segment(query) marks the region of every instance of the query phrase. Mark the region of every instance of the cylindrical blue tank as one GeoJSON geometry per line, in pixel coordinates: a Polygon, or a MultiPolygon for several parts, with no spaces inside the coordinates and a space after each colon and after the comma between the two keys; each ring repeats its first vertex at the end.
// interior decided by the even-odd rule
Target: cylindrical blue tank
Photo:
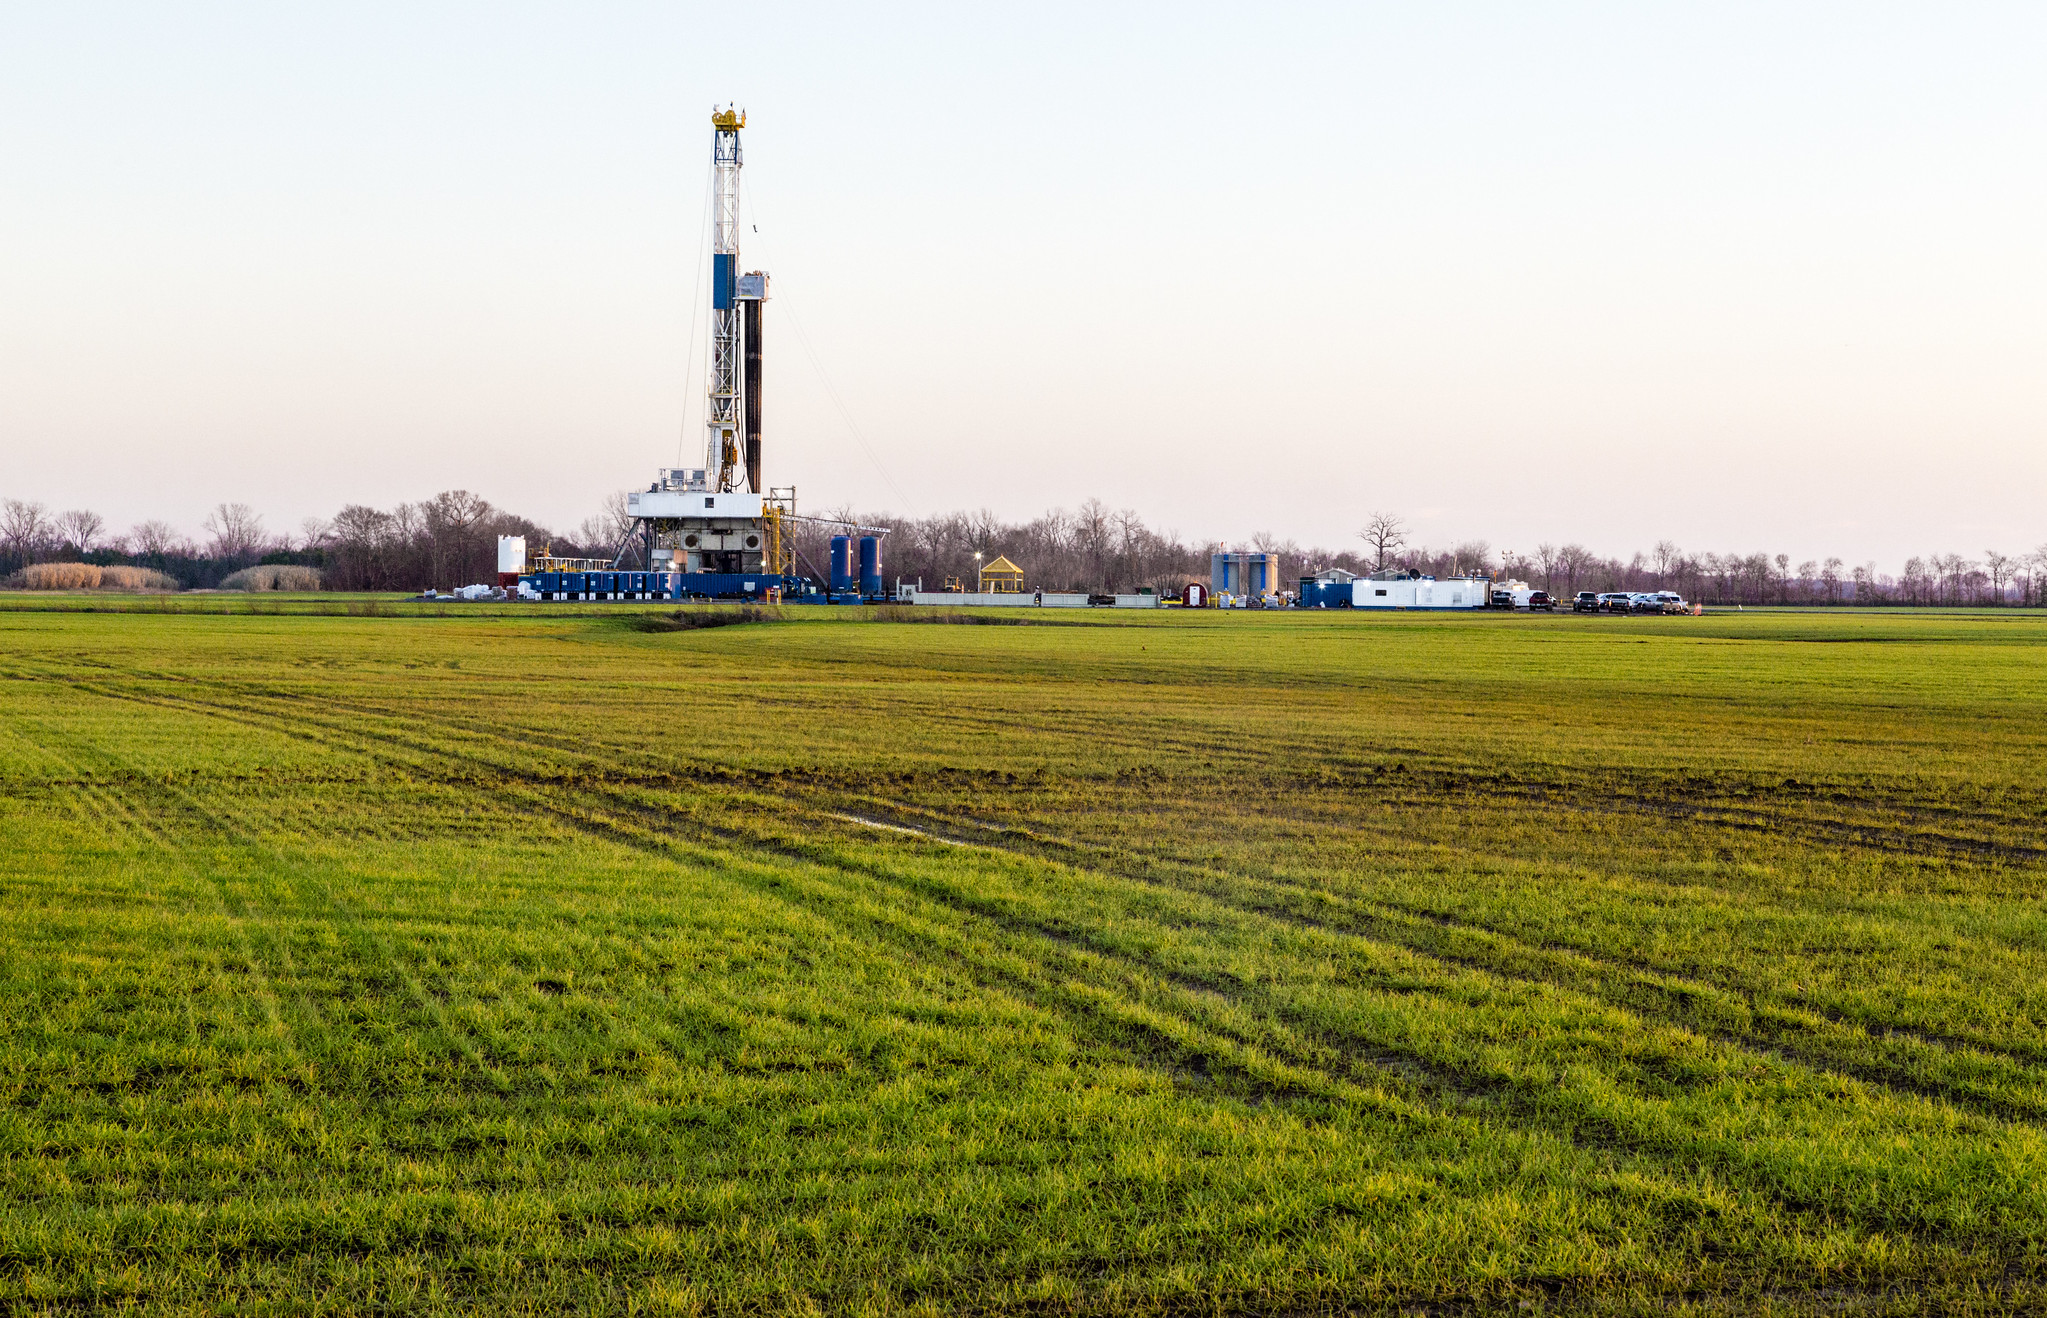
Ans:
{"type": "Polygon", "coordinates": [[[880,538],[875,536],[862,536],[859,541],[859,592],[866,597],[878,596],[882,593],[881,544],[880,538]]]}
{"type": "Polygon", "coordinates": [[[854,586],[852,552],[852,537],[845,535],[835,535],[830,540],[830,590],[835,591],[850,591],[854,586]]]}

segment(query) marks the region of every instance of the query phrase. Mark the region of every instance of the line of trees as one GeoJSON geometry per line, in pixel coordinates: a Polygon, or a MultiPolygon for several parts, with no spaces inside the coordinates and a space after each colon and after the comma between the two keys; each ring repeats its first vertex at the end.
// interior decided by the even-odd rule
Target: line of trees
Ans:
{"type": "MultiPolygon", "coordinates": [[[[214,586],[233,572],[258,563],[296,563],[321,568],[330,589],[413,590],[494,580],[496,536],[521,535],[564,556],[610,557],[630,525],[623,490],[576,528],[559,534],[462,489],[385,509],[353,504],[287,532],[275,532],[245,503],[221,503],[209,513],[197,539],[153,519],[116,534],[91,510],[51,511],[34,501],[0,499],[0,574],[43,560],[123,563],[163,570],[187,589],[214,586]]],[[[1539,543],[1531,553],[1496,549],[1477,539],[1439,548],[1416,544],[1400,516],[1377,511],[1358,532],[1358,548],[1307,547],[1270,533],[1256,533],[1245,548],[1278,555],[1283,582],[1329,567],[1359,573],[1405,569],[1439,577],[1474,574],[1525,580],[1553,592],[1668,589],[1707,604],[2047,605],[2047,544],[2027,554],[1939,554],[1910,558],[1896,577],[1834,557],[1793,563],[1787,554],[1686,552],[1667,540],[1625,558],[1602,556],[1578,543],[1539,543]]],[[[888,579],[921,580],[931,590],[954,578],[972,589],[979,565],[1004,554],[1024,568],[1030,586],[1061,590],[1126,590],[1143,586],[1167,593],[1208,578],[1213,545],[1152,528],[1136,512],[1089,499],[1074,510],[1055,509],[1029,521],[1005,521],[987,509],[909,518],[839,509],[825,516],[844,524],[888,527],[883,571],[888,579]]],[[[793,531],[800,573],[823,576],[834,526],[808,521],[793,531]]]]}
{"type": "Polygon", "coordinates": [[[206,517],[199,537],[188,536],[163,521],[144,521],[124,532],[111,532],[101,516],[85,509],[53,513],[37,501],[0,499],[0,575],[11,574],[32,563],[69,561],[149,567],[170,575],[184,589],[213,588],[236,571],[258,564],[297,564],[320,568],[328,588],[346,590],[411,590],[495,581],[497,535],[524,535],[535,548],[545,543],[567,555],[612,554],[625,525],[623,495],[614,496],[604,511],[561,536],[523,517],[497,508],[469,491],[451,490],[417,503],[401,503],[387,510],[348,504],[329,518],[309,518],[294,531],[272,531],[246,503],[220,503],[206,517]]]}
{"type": "MultiPolygon", "coordinates": [[[[1241,548],[1276,554],[1286,583],[1328,567],[1358,573],[1403,570],[1441,577],[1475,574],[1524,580],[1553,592],[1677,590],[1685,598],[1711,604],[1772,604],[2047,605],[2047,545],[2018,557],[1989,551],[1979,560],[1952,553],[1909,559],[1898,578],[1879,573],[1874,562],[1850,567],[1837,557],[1793,563],[1787,554],[1686,552],[1668,540],[1624,558],[1600,555],[1580,544],[1540,544],[1530,553],[1496,549],[1479,539],[1438,547],[1416,544],[1399,516],[1375,512],[1357,534],[1361,548],[1304,547],[1292,540],[1262,531],[1241,548]]],[[[987,510],[914,518],[838,513],[846,521],[892,528],[886,543],[886,574],[937,588],[951,577],[972,588],[978,564],[1003,553],[1024,568],[1029,584],[1050,589],[1109,590],[1148,586],[1167,592],[1209,577],[1212,543],[1187,544],[1174,533],[1153,531],[1134,510],[1114,510],[1092,499],[1075,511],[1055,510],[1028,522],[1005,522],[987,510]]],[[[810,565],[823,566],[828,529],[817,529],[798,540],[810,565]]]]}

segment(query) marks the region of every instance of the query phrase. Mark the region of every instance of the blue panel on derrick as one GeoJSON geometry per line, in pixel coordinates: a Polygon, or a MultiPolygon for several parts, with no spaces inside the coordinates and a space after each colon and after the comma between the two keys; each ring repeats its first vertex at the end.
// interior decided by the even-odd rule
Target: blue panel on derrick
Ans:
{"type": "Polygon", "coordinates": [[[714,253],[713,286],[714,309],[731,309],[734,304],[736,277],[736,254],[726,253],[714,253]]]}

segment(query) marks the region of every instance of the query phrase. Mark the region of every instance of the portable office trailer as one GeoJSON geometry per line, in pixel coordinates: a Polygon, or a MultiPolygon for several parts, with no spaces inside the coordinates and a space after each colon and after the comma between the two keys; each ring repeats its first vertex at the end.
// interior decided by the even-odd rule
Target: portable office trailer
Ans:
{"type": "Polygon", "coordinates": [[[1491,580],[1484,578],[1452,578],[1439,581],[1431,577],[1400,576],[1387,578],[1362,578],[1351,583],[1352,607],[1432,610],[1483,609],[1490,605],[1491,580]]]}

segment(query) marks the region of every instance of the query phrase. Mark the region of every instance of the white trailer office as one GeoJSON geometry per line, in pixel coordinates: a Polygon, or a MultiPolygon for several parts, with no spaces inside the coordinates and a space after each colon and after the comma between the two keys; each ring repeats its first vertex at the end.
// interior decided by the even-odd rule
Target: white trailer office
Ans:
{"type": "Polygon", "coordinates": [[[1484,609],[1490,604],[1491,581],[1486,578],[1454,578],[1443,580],[1419,576],[1405,576],[1390,578],[1360,578],[1351,583],[1353,608],[1445,610],[1450,609],[1484,609]]]}

